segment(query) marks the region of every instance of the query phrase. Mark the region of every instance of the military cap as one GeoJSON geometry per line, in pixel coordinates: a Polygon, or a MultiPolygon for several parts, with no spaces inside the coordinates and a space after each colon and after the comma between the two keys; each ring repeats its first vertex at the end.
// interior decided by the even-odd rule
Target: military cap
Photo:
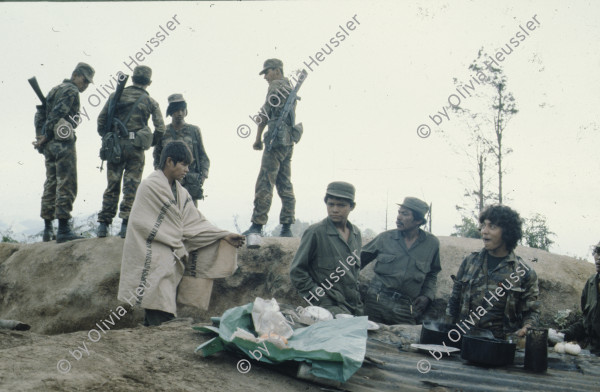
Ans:
{"type": "Polygon", "coordinates": [[[283,63],[281,60],[277,59],[269,59],[264,62],[263,69],[259,74],[260,75],[264,74],[266,73],[268,69],[274,68],[278,68],[283,69],[283,63]]]}
{"type": "Polygon", "coordinates": [[[168,102],[169,104],[179,102],[185,102],[185,99],[184,99],[182,94],[174,93],[176,94],[171,94],[168,98],[168,102]]]}
{"type": "Polygon", "coordinates": [[[95,74],[95,70],[88,64],[83,62],[79,62],[76,67],[74,71],[75,72],[79,74],[83,75],[88,82],[93,83],[93,77],[95,74]]]}
{"type": "Polygon", "coordinates": [[[145,77],[149,80],[151,80],[152,72],[151,68],[147,66],[141,65],[135,67],[133,73],[133,77],[145,77]]]}
{"type": "Polygon", "coordinates": [[[345,182],[340,181],[336,181],[329,184],[327,188],[326,194],[335,197],[344,198],[349,200],[354,201],[355,195],[355,188],[352,184],[345,182]]]}
{"type": "Polygon", "coordinates": [[[399,205],[420,213],[421,215],[425,216],[428,211],[429,211],[429,207],[427,203],[417,198],[413,197],[405,197],[404,201],[400,204],[397,205],[399,205]]]}

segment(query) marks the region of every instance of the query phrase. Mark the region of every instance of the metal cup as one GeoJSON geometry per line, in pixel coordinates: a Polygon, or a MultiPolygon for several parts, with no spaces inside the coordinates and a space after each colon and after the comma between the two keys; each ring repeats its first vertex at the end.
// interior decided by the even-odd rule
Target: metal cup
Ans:
{"type": "Polygon", "coordinates": [[[548,355],[547,351],[548,343],[548,329],[542,328],[528,328],[526,335],[524,368],[536,372],[546,372],[548,365],[548,355]]]}
{"type": "Polygon", "coordinates": [[[246,236],[246,240],[247,248],[251,249],[255,249],[260,248],[262,240],[262,238],[259,234],[253,233],[246,236]]]}

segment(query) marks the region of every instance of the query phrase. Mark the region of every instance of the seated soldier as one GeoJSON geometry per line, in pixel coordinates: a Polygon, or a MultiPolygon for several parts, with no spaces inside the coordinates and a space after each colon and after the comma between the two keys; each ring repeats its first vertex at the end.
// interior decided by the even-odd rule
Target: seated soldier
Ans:
{"type": "Polygon", "coordinates": [[[537,273],[513,252],[522,236],[522,220],[517,212],[504,205],[495,205],[486,208],[480,215],[479,220],[483,246],[482,250],[471,254],[464,259],[456,275],[451,277],[455,283],[445,312],[452,324],[462,322],[468,329],[467,325],[491,330],[495,337],[503,339],[509,334],[516,332],[517,336],[524,336],[528,328],[536,326],[539,319],[538,282],[537,273]]]}
{"type": "Polygon", "coordinates": [[[389,324],[415,324],[417,319],[426,309],[435,296],[437,277],[440,270],[439,240],[433,235],[419,228],[426,223],[425,214],[430,210],[426,202],[413,197],[406,197],[400,206],[397,218],[397,228],[380,234],[364,247],[361,254],[362,268],[376,258],[374,270],[375,275],[371,281],[365,297],[365,313],[372,320],[389,324]]]}
{"type": "Polygon", "coordinates": [[[593,249],[594,260],[595,260],[596,273],[591,276],[587,281],[583,289],[581,299],[581,306],[583,314],[583,318],[563,331],[565,334],[565,341],[570,341],[574,340],[581,341],[589,341],[591,345],[591,350],[596,351],[600,351],[600,309],[598,306],[598,302],[600,294],[600,241],[593,249]]]}
{"type": "Polygon", "coordinates": [[[291,265],[290,276],[292,283],[306,302],[305,306],[317,306],[325,308],[334,314],[345,314],[362,315],[362,305],[358,288],[358,281],[360,262],[359,258],[362,241],[360,230],[348,221],[348,215],[355,207],[355,187],[347,182],[333,182],[328,185],[325,197],[328,216],[322,221],[307,228],[302,237],[300,245],[291,265]]]}

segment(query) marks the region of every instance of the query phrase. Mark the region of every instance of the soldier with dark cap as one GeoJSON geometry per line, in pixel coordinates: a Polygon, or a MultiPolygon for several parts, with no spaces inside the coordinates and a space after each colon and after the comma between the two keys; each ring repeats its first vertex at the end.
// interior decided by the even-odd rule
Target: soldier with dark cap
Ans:
{"type": "MultiPolygon", "coordinates": [[[[120,144],[122,151],[120,163],[107,162],[107,177],[108,185],[103,196],[102,209],[98,215],[99,226],[97,230],[98,237],[107,237],[108,228],[116,214],[121,188],[121,181],[123,185],[123,198],[121,202],[119,217],[123,220],[119,236],[125,238],[130,210],[134,200],[136,192],[141,180],[145,162],[145,150],[149,149],[155,140],[159,140],[164,135],[165,127],[158,103],[146,91],[151,82],[152,71],[149,67],[141,65],[135,67],[132,77],[133,85],[125,88],[117,105],[113,122],[112,128],[120,137],[120,144]],[[147,124],[151,115],[155,130],[153,134],[147,124]]],[[[114,97],[113,93],[102,110],[98,118],[98,133],[104,137],[109,102],[114,97]]]]}
{"type": "MultiPolygon", "coordinates": [[[[279,220],[282,227],[280,237],[292,237],[291,226],[295,220],[295,198],[291,181],[291,163],[294,141],[292,135],[293,124],[291,124],[291,116],[284,120],[270,151],[266,149],[263,154],[260,171],[256,182],[253,214],[251,219],[252,225],[243,235],[262,234],[263,227],[267,222],[273,195],[273,189],[275,185],[282,202],[282,207],[279,220]]],[[[269,84],[266,101],[260,111],[256,140],[253,146],[254,150],[263,150],[262,136],[265,126],[269,125],[266,136],[272,132],[288,97],[292,87],[289,80],[283,76],[283,62],[278,59],[267,59],[264,64],[263,69],[260,73],[269,84]]]]}
{"type": "Polygon", "coordinates": [[[406,197],[400,206],[396,222],[397,228],[380,234],[363,247],[361,255],[362,269],[375,259],[374,276],[370,283],[365,296],[365,314],[375,321],[391,324],[415,324],[418,317],[423,314],[429,304],[435,298],[437,277],[440,269],[439,239],[419,227],[426,223],[425,214],[430,210],[426,202],[414,197],[406,197]]]}
{"type": "Polygon", "coordinates": [[[34,145],[35,148],[43,152],[45,158],[46,176],[41,206],[41,216],[45,223],[42,241],[47,242],[56,238],[58,243],[84,238],[74,233],[69,223],[73,206],[77,193],[76,138],[74,130],[78,124],[70,120],[78,114],[80,107],[79,94],[87,89],[90,83],[93,83],[94,69],[88,64],[82,62],[77,64],[70,79],[66,79],[59,85],[53,88],[46,97],[46,104],[45,121],[34,145]],[[59,221],[58,234],[55,236],[52,222],[57,217],[59,221]]]}
{"type": "Polygon", "coordinates": [[[193,161],[189,168],[190,170],[180,182],[188,191],[193,200],[195,206],[197,207],[197,201],[204,198],[203,184],[208,175],[210,162],[204,147],[200,130],[197,126],[186,123],[184,118],[188,115],[187,104],[182,94],[173,94],[168,97],[168,105],[166,116],[172,116],[172,122],[167,127],[164,136],[158,140],[154,148],[153,154],[154,158],[154,168],[158,170],[162,150],[167,144],[173,141],[181,141],[185,143],[192,154],[193,161]]]}
{"type": "Polygon", "coordinates": [[[293,260],[290,271],[290,277],[293,284],[303,298],[307,305],[323,307],[334,314],[345,314],[362,315],[363,307],[358,288],[358,280],[360,269],[360,257],[362,241],[360,230],[348,221],[349,214],[355,207],[355,189],[353,185],[346,182],[333,182],[328,185],[324,200],[327,208],[328,217],[322,221],[307,228],[302,237],[300,245],[293,260]]]}

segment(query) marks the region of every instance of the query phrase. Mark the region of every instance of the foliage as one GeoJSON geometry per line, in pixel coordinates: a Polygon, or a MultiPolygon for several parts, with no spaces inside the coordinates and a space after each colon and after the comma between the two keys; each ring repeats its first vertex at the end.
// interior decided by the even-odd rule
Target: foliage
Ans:
{"type": "Polygon", "coordinates": [[[451,236],[460,237],[471,238],[475,238],[479,239],[481,236],[479,228],[475,220],[469,217],[462,216],[462,223],[454,226],[455,232],[451,234],[451,236]]]}
{"type": "Polygon", "coordinates": [[[548,251],[550,246],[555,242],[549,238],[556,235],[554,232],[550,231],[545,217],[538,213],[536,213],[528,218],[524,219],[524,226],[522,243],[525,243],[527,246],[548,251]]]}
{"type": "Polygon", "coordinates": [[[13,228],[9,228],[3,231],[0,231],[1,240],[0,242],[5,243],[19,243],[19,241],[14,238],[15,234],[12,229],[13,228]]]}

